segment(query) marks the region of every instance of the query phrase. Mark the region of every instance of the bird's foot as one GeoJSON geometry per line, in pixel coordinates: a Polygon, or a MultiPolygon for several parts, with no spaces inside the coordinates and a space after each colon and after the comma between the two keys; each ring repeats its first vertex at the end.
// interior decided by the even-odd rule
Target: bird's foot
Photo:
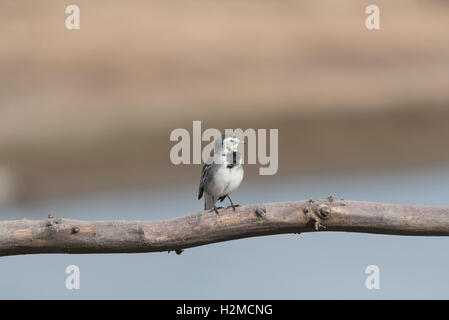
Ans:
{"type": "Polygon", "coordinates": [[[227,207],[227,209],[232,207],[233,211],[237,210],[236,209],[236,207],[240,207],[242,205],[237,204],[233,205],[232,203],[231,205],[227,207]]]}
{"type": "Polygon", "coordinates": [[[214,207],[214,208],[210,210],[210,212],[215,211],[216,215],[217,214],[219,213],[218,210],[219,209],[223,209],[223,207],[214,207]]]}

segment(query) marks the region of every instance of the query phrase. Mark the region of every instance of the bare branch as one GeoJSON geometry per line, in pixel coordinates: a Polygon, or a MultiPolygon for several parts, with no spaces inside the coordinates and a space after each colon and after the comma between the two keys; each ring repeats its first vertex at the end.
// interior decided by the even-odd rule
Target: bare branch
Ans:
{"type": "Polygon", "coordinates": [[[330,197],[323,201],[315,200],[281,203],[275,203],[238,207],[235,212],[230,209],[223,210],[218,213],[205,211],[174,219],[154,222],[122,221],[99,221],[95,222],[50,218],[40,221],[30,220],[0,221],[0,256],[45,253],[127,253],[169,251],[173,250],[179,254],[183,249],[213,243],[249,237],[278,234],[323,231],[340,231],[398,235],[433,236],[449,236],[449,207],[410,206],[389,204],[336,200],[330,197]]]}

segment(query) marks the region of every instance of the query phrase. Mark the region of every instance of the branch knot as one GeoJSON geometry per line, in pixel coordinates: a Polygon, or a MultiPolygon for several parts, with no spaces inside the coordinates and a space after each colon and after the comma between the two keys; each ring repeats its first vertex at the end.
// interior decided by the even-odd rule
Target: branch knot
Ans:
{"type": "Polygon", "coordinates": [[[318,200],[314,200],[310,199],[307,206],[303,208],[303,213],[309,217],[311,226],[313,226],[315,230],[319,230],[321,228],[325,229],[327,227],[323,223],[323,221],[329,218],[332,213],[332,209],[331,205],[335,200],[333,196],[329,196],[325,201],[318,200]]]}
{"type": "Polygon", "coordinates": [[[265,218],[266,216],[266,208],[264,207],[259,207],[255,209],[255,215],[260,218],[265,218]]]}

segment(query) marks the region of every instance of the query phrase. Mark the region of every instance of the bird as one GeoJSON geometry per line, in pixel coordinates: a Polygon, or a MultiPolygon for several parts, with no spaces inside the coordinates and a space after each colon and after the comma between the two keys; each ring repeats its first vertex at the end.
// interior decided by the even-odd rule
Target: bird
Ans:
{"type": "Polygon", "coordinates": [[[215,140],[215,146],[213,154],[204,165],[202,169],[198,195],[198,200],[200,200],[204,193],[204,210],[215,211],[218,215],[218,210],[223,207],[216,207],[217,200],[221,202],[227,197],[234,211],[239,205],[233,203],[229,195],[239,187],[244,177],[244,170],[242,164],[242,160],[241,153],[237,151],[239,144],[245,144],[233,135],[227,134],[223,134],[221,138],[215,140]]]}

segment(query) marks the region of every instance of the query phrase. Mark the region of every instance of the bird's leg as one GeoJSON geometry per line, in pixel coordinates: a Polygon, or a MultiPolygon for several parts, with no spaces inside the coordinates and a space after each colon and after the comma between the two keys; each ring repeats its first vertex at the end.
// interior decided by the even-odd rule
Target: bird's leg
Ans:
{"type": "Polygon", "coordinates": [[[223,209],[223,207],[216,207],[214,203],[214,208],[210,210],[210,212],[215,211],[216,214],[220,213],[218,211],[218,209],[223,209]]]}
{"type": "Polygon", "coordinates": [[[213,208],[208,211],[210,212],[215,211],[216,214],[220,213],[218,211],[218,209],[222,209],[224,207],[217,207],[216,204],[216,199],[213,197],[212,196],[213,208]]]}
{"type": "Polygon", "coordinates": [[[215,211],[216,214],[220,213],[218,211],[218,209],[222,209],[224,207],[217,207],[216,205],[216,201],[214,197],[213,199],[213,207],[214,205],[213,209],[210,210],[210,212],[215,211]]]}
{"type": "Polygon", "coordinates": [[[235,208],[241,206],[238,204],[234,205],[234,204],[231,199],[229,195],[227,195],[228,198],[231,204],[231,206],[233,209],[234,212],[235,210],[235,208]]]}

